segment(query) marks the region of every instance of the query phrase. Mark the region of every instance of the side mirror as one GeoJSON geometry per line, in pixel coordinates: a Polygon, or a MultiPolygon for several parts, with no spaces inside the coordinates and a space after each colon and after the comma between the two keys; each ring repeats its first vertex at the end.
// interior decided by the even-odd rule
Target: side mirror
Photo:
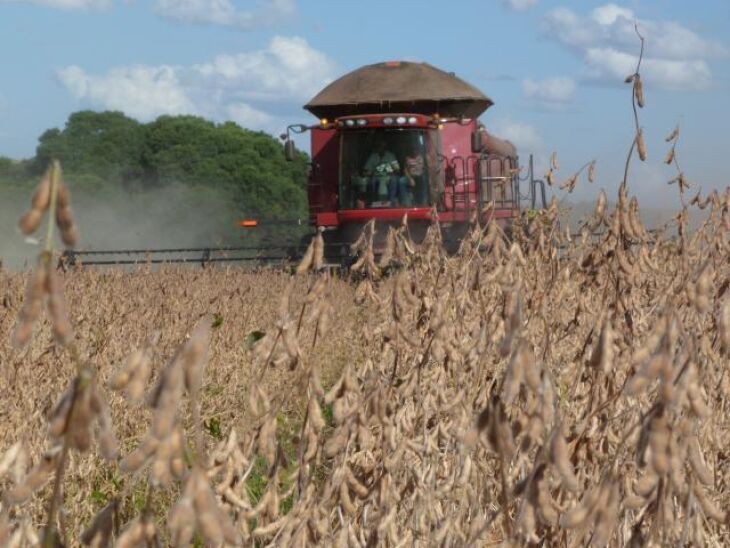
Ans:
{"type": "Polygon", "coordinates": [[[481,153],[483,148],[482,143],[482,133],[480,130],[476,130],[471,133],[471,152],[475,154],[481,153]]]}
{"type": "Polygon", "coordinates": [[[287,161],[294,161],[296,153],[295,145],[293,140],[287,139],[284,144],[285,157],[287,161]]]}

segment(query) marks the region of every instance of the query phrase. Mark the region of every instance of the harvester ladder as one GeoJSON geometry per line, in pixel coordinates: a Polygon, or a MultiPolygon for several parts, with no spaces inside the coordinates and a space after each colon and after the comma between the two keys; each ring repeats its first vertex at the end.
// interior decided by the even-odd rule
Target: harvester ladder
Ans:
{"type": "Polygon", "coordinates": [[[469,169],[471,157],[454,156],[451,161],[452,182],[450,186],[451,190],[452,206],[454,211],[470,213],[469,212],[476,207],[475,196],[473,191],[474,175],[474,171],[469,169]]]}
{"type": "Polygon", "coordinates": [[[451,209],[456,212],[464,212],[468,214],[475,209],[480,211],[489,203],[493,203],[497,209],[519,209],[520,204],[519,179],[517,172],[517,159],[506,156],[482,154],[484,155],[457,156],[452,158],[448,166],[449,173],[447,190],[451,201],[451,209]]]}
{"type": "Polygon", "coordinates": [[[540,209],[547,209],[546,190],[544,180],[535,178],[534,162],[532,153],[529,159],[528,167],[528,171],[525,176],[518,179],[518,183],[523,182],[527,183],[529,188],[529,195],[524,195],[518,192],[520,200],[528,203],[531,210],[540,209]]]}
{"type": "Polygon", "coordinates": [[[493,154],[484,154],[475,159],[475,170],[477,174],[479,197],[479,201],[482,206],[493,202],[496,209],[519,209],[519,179],[517,175],[517,159],[512,157],[493,154]]]}

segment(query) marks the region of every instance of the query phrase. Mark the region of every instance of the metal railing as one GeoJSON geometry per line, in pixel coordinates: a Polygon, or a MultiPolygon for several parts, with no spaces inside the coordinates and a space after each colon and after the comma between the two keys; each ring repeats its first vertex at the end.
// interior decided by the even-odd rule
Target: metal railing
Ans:
{"type": "Polygon", "coordinates": [[[529,201],[530,207],[532,209],[547,209],[547,204],[545,184],[544,179],[535,179],[534,168],[534,159],[532,153],[529,158],[528,166],[528,170],[524,177],[518,177],[518,182],[525,182],[529,184],[528,195],[524,195],[521,193],[518,184],[518,194],[521,201],[529,201]],[[539,189],[540,204],[537,203],[538,195],[538,191],[539,189]]]}
{"type": "Polygon", "coordinates": [[[520,209],[520,193],[516,159],[506,156],[490,154],[455,156],[449,161],[446,168],[449,175],[447,179],[447,191],[451,199],[451,208],[455,211],[470,213],[472,209],[482,210],[485,205],[493,202],[498,209],[520,209]]]}

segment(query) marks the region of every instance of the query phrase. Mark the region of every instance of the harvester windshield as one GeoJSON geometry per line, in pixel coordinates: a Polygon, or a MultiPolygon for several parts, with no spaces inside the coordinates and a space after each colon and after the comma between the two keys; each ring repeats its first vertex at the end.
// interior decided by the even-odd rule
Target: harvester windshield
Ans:
{"type": "Polygon", "coordinates": [[[371,128],[373,129],[349,130],[341,132],[341,154],[339,188],[339,200],[341,209],[425,207],[430,207],[432,195],[431,186],[438,183],[440,172],[437,154],[439,133],[434,129],[398,128],[371,128]]]}

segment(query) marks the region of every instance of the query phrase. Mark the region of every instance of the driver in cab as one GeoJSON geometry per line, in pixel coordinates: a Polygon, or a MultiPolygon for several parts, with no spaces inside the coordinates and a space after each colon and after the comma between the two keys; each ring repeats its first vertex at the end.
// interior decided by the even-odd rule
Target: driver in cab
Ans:
{"type": "Polygon", "coordinates": [[[397,186],[397,175],[400,171],[400,166],[396,157],[392,152],[388,151],[384,140],[380,139],[375,144],[375,150],[371,153],[366,162],[364,168],[365,175],[370,178],[370,195],[375,197],[375,201],[370,205],[376,207],[388,207],[395,197],[397,186]]]}

